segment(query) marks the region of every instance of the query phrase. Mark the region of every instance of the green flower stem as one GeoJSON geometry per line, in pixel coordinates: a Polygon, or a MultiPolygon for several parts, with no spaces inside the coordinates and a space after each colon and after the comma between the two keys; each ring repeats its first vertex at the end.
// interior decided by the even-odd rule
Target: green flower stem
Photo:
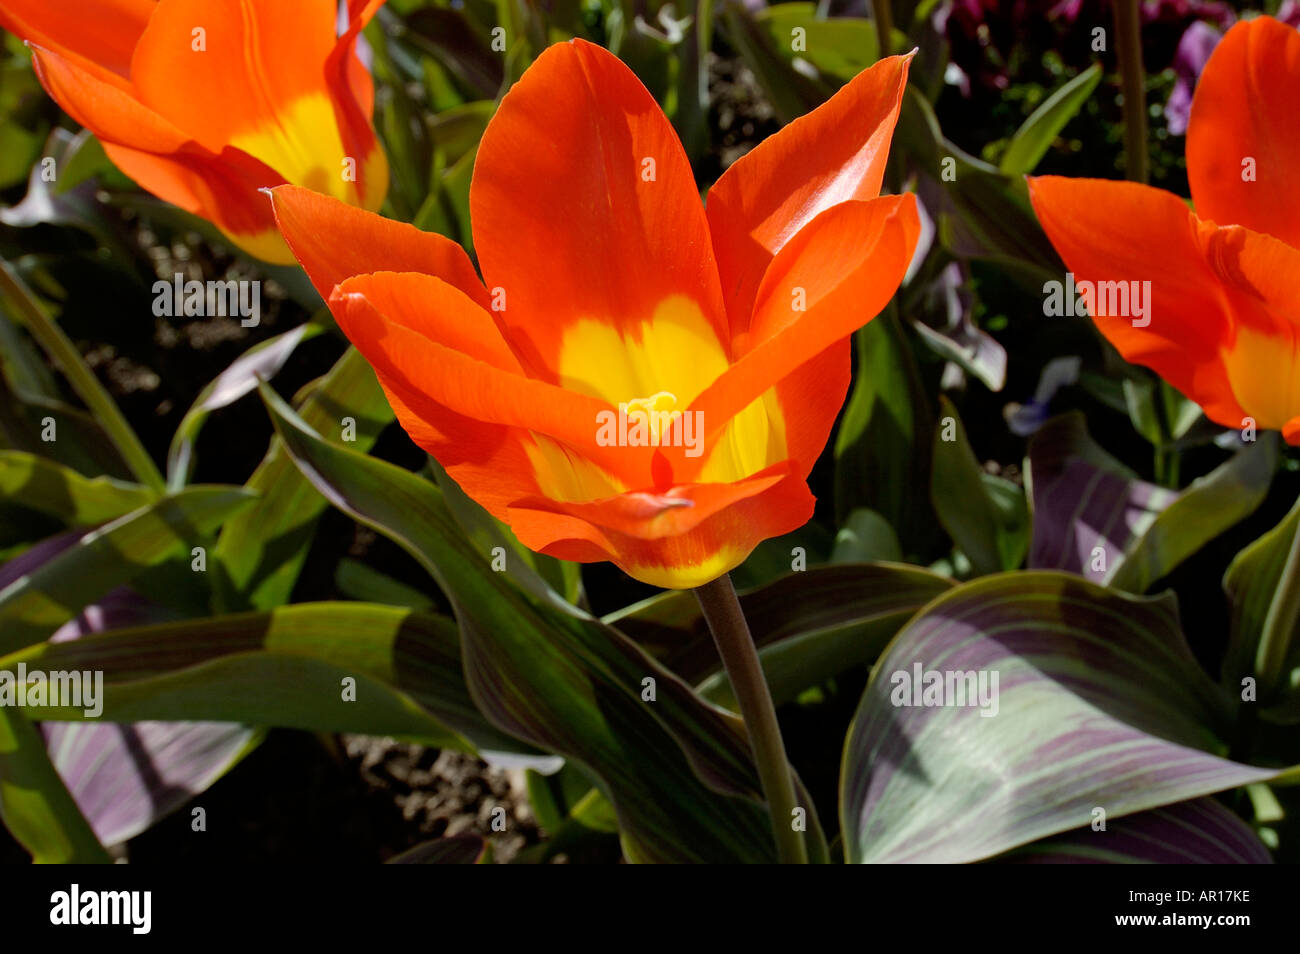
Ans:
{"type": "Polygon", "coordinates": [[[1278,690],[1288,654],[1300,615],[1300,531],[1293,536],[1285,564],[1264,622],[1256,652],[1255,673],[1259,683],[1258,688],[1261,700],[1278,690]]]}
{"type": "Polygon", "coordinates": [[[116,404],[86,364],[73,344],[8,262],[0,259],[0,294],[15,307],[24,325],[60,369],[107,435],[137,480],[161,495],[167,487],[163,476],[116,404]]]}
{"type": "Polygon", "coordinates": [[[724,576],[694,589],[727,673],[749,736],[763,791],[768,804],[780,861],[786,864],[808,864],[807,850],[802,834],[793,828],[792,821],[796,802],[794,784],[774,706],[751,634],[729,576],[724,576]]]}
{"type": "Polygon", "coordinates": [[[871,4],[872,12],[872,19],[876,29],[879,49],[879,56],[882,58],[892,53],[893,14],[890,0],[872,0],[871,4]]]}
{"type": "Polygon", "coordinates": [[[1116,0],[1114,7],[1114,20],[1117,37],[1116,44],[1122,84],[1127,179],[1146,184],[1149,178],[1148,163],[1148,142],[1145,82],[1140,30],[1139,0],[1116,0]]]}

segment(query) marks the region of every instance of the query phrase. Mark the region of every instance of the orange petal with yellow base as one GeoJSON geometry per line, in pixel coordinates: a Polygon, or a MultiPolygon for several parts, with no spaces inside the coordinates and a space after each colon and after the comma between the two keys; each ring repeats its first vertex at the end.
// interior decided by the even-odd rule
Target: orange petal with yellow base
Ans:
{"type": "Polygon", "coordinates": [[[273,263],[293,260],[258,189],[292,181],[368,209],[378,208],[387,192],[388,164],[369,124],[373,88],[354,52],[357,34],[379,3],[352,0],[344,35],[337,37],[335,0],[162,0],[142,6],[123,0],[88,0],[77,5],[77,16],[60,16],[18,0],[0,21],[33,44],[36,67],[45,87],[67,112],[101,139],[110,158],[148,191],[210,220],[245,251],[273,263]]]}
{"type": "Polygon", "coordinates": [[[688,161],[671,124],[645,87],[612,52],[578,39],[547,48],[504,97],[481,141],[471,182],[470,205],[475,245],[486,285],[504,293],[503,321],[529,368],[559,382],[566,334],[580,321],[597,322],[617,333],[635,336],[669,298],[681,300],[681,321],[725,347],[725,316],[705,215],[688,161]]]}
{"type": "Polygon", "coordinates": [[[1114,181],[1042,177],[1029,180],[1030,196],[1042,226],[1078,282],[1123,282],[1140,291],[1150,281],[1144,315],[1113,313],[1101,294],[1096,295],[1094,323],[1128,361],[1147,366],[1203,408],[1211,420],[1238,429],[1252,422],[1259,428],[1280,430],[1295,443],[1300,412],[1300,354],[1297,349],[1300,323],[1300,253],[1282,241],[1238,226],[1222,227],[1196,216],[1177,196],[1148,186],[1114,181]]]}
{"type": "Polygon", "coordinates": [[[573,41],[548,48],[504,98],[479,147],[471,190],[471,217],[484,283],[465,277],[469,262],[438,239],[287,185],[271,192],[283,234],[319,288],[331,286],[330,306],[345,333],[374,366],[404,428],[475,499],[534,550],[574,561],[610,560],[641,581],[670,588],[696,587],[733,569],[763,540],[794,530],[810,518],[815,503],[805,481],[843,400],[849,377],[849,337],[893,295],[914,251],[919,227],[912,197],[876,197],[907,60],[890,60],[805,122],[728,181],[738,220],[718,226],[729,236],[759,237],[765,244],[744,266],[756,270],[746,302],[724,301],[710,220],[728,207],[725,197],[705,213],[680,144],[653,98],[615,56],[588,43],[573,41]],[[614,409],[663,415],[662,433],[695,431],[699,441],[641,443],[609,428],[614,409]],[[812,161],[803,153],[814,139],[828,151],[812,161]],[[782,199],[782,182],[797,199],[782,199]]]}

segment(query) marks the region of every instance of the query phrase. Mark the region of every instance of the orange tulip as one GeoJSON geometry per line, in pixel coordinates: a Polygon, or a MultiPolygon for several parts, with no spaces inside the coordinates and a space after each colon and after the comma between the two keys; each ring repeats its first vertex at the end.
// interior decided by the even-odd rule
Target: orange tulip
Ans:
{"type": "Polygon", "coordinates": [[[355,53],[356,37],[383,0],[348,0],[349,24],[339,37],[334,0],[6,0],[0,6],[0,26],[29,42],[42,85],[67,113],[98,136],[109,158],[125,173],[157,196],[213,222],[236,245],[267,262],[293,262],[259,188],[291,182],[376,210],[387,192],[388,166],[370,124],[373,101],[373,81],[355,53]]]}
{"type": "Polygon", "coordinates": [[[1194,95],[1186,149],[1188,175],[1195,212],[1172,193],[1133,183],[1053,177],[1030,178],[1030,196],[1043,227],[1077,281],[1126,283],[1107,290],[1139,292],[1150,282],[1146,314],[1138,320],[1122,306],[1124,295],[1097,294],[1090,310],[1098,328],[1127,360],[1149,367],[1198,404],[1210,419],[1229,427],[1280,430],[1289,443],[1300,443],[1300,168],[1300,126],[1296,122],[1294,98],[1300,86],[1300,34],[1272,18],[1262,17],[1234,25],[1210,57],[1194,95]]]}
{"type": "Polygon", "coordinates": [[[374,367],[401,424],[467,492],[535,551],[579,562],[612,561],[636,579],[672,589],[698,586],[736,567],[763,539],[789,532],[810,519],[814,502],[806,483],[845,396],[850,376],[849,336],[886,305],[905,273],[919,233],[913,196],[878,196],[910,58],[890,57],[868,69],[825,104],[738,160],[711,190],[706,214],[680,142],[651,95],[615,55],[577,40],[548,48],[503,99],[479,147],[470,195],[474,239],[486,285],[458,245],[289,185],[271,191],[284,236],[347,334],[374,367]]]}

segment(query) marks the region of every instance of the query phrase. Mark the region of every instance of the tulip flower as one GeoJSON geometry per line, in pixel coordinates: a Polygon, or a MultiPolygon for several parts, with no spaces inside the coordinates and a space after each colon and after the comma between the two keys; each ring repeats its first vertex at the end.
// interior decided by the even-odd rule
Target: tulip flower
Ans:
{"type": "Polygon", "coordinates": [[[668,588],[691,588],[717,579],[743,561],[760,541],[799,528],[814,512],[806,479],[827,438],[850,382],[850,335],[886,305],[906,271],[919,235],[914,197],[878,195],[910,58],[888,57],[861,74],[820,108],[791,124],[735,163],[709,192],[706,213],[681,144],[653,97],[613,54],[579,39],[547,49],[504,97],[478,149],[470,196],[473,238],[484,280],[456,244],[289,185],[272,190],[272,203],[284,236],[352,342],[372,364],[402,426],[460,485],[532,550],[578,562],[611,561],[638,580],[668,588]]]}
{"type": "Polygon", "coordinates": [[[1089,282],[1097,291],[1090,311],[1097,327],[1127,360],[1150,368],[1203,408],[1209,418],[1228,427],[1280,430],[1289,443],[1300,443],[1300,360],[1297,356],[1300,277],[1300,144],[1292,99],[1300,83],[1300,34],[1271,18],[1261,17],[1232,26],[1207,63],[1193,98],[1186,149],[1188,177],[1195,212],[1170,192],[1133,183],[1053,177],[1030,178],[1030,194],[1040,222],[1078,284],[1089,282]],[[1117,291],[1138,290],[1147,281],[1150,293],[1140,320],[1117,291]]]}
{"type": "Polygon", "coordinates": [[[337,35],[337,4],[332,0],[5,0],[0,6],[0,26],[29,42],[40,82],[65,111],[99,138],[108,157],[128,176],[157,196],[213,222],[235,245],[264,260],[285,264],[293,260],[258,189],[292,182],[369,209],[378,209],[387,191],[387,162],[370,125],[373,102],[373,82],[355,52],[357,36],[383,0],[348,0],[346,29],[337,35]]]}

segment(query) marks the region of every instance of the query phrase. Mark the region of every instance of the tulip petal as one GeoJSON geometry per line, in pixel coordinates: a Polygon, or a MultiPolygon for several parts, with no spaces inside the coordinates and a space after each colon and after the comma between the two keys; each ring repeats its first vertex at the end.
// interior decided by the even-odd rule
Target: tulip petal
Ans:
{"type": "Polygon", "coordinates": [[[911,55],[886,57],[858,75],[821,106],[771,136],[733,164],[708,192],[707,207],[708,219],[733,334],[740,334],[748,327],[755,294],[769,263],[791,237],[822,212],[840,202],[869,199],[878,195],[905,87],[911,55]]]}
{"type": "Polygon", "coordinates": [[[134,49],[156,7],[156,0],[96,0],[92,2],[67,3],[50,0],[6,0],[0,7],[0,27],[37,46],[54,51],[77,61],[78,65],[105,81],[112,82],[111,76],[127,78],[134,49]]]}
{"type": "MultiPolygon", "coordinates": [[[[1300,420],[1300,318],[1300,251],[1276,238],[1236,226],[1216,228],[1209,223],[1200,223],[1200,238],[1208,267],[1219,279],[1234,320],[1233,337],[1222,358],[1235,399],[1260,429],[1281,430],[1287,442],[1297,443],[1296,425],[1300,420]]],[[[1245,424],[1240,417],[1222,422],[1239,428],[1245,424]]]]}
{"type": "MultiPolygon", "coordinates": [[[[841,203],[827,210],[785,244],[770,265],[758,291],[750,333],[742,337],[745,349],[740,358],[691,405],[705,416],[706,446],[713,447],[720,429],[766,392],[813,362],[819,367],[842,367],[843,349],[835,359],[822,357],[825,352],[839,346],[886,305],[904,276],[919,237],[920,226],[914,196],[909,194],[841,203]]],[[[797,386],[785,392],[789,403],[784,409],[786,435],[825,435],[837,411],[846,382],[842,370],[823,388],[801,374],[797,386]]],[[[809,470],[822,444],[800,440],[798,462],[809,470]]]]}
{"type": "Polygon", "coordinates": [[[236,245],[253,256],[273,264],[291,264],[293,259],[278,230],[266,202],[259,192],[266,184],[280,182],[279,174],[247,154],[229,147],[214,157],[196,143],[190,143],[170,155],[158,155],[106,140],[100,141],[107,156],[120,170],[160,198],[212,222],[236,245]]]}
{"type": "Polygon", "coordinates": [[[357,138],[358,120],[346,122],[348,144],[335,111],[326,69],[338,46],[334,0],[232,0],[233,11],[219,12],[206,0],[169,0],[159,6],[139,42],[132,64],[132,79],[141,101],[215,153],[228,144],[274,167],[283,179],[341,198],[378,206],[387,187],[387,162],[371,137],[357,138]]]}
{"type": "Polygon", "coordinates": [[[334,0],[238,0],[214,6],[209,0],[169,0],[159,5],[136,49],[131,76],[143,102],[214,150],[254,128],[276,123],[287,105],[323,89],[325,63],[336,44],[334,0]]]}
{"type": "Polygon", "coordinates": [[[523,501],[510,508],[506,518],[519,540],[531,549],[564,559],[581,561],[610,560],[634,578],[655,586],[682,589],[702,585],[737,567],[762,540],[795,530],[811,518],[815,501],[791,462],[784,462],[746,480],[724,485],[706,484],[674,488],[672,500],[690,502],[691,506],[657,506],[653,494],[630,494],[580,506],[560,506],[549,500],[523,501]]]}
{"type": "Polygon", "coordinates": [[[844,404],[852,378],[852,336],[840,340],[781,380],[775,387],[775,400],[786,423],[785,430],[786,452],[798,465],[799,476],[806,479],[826,447],[830,434],[844,404]]]}
{"type": "Polygon", "coordinates": [[[546,498],[524,499],[516,502],[512,509],[528,509],[568,514],[609,531],[645,540],[658,540],[690,532],[706,520],[739,501],[763,492],[783,480],[790,471],[789,462],[783,462],[746,479],[729,483],[679,484],[665,492],[643,491],[627,492],[603,499],[578,502],[564,502],[546,498]]]}
{"type": "Polygon", "coordinates": [[[610,409],[605,402],[522,376],[488,313],[452,285],[427,275],[412,273],[382,273],[352,277],[337,286],[329,304],[343,331],[371,363],[385,388],[416,416],[437,428],[442,407],[486,424],[523,428],[562,444],[617,474],[639,460],[648,474],[647,448],[601,447],[595,443],[600,413],[610,409]]]}
{"type": "Polygon", "coordinates": [[[166,119],[139,103],[132,94],[80,67],[77,62],[52,51],[33,48],[33,62],[39,78],[52,97],[76,120],[99,137],[108,156],[121,170],[161,198],[212,221],[237,244],[271,261],[289,260],[265,199],[256,192],[259,187],[281,181],[278,173],[252,157],[228,147],[215,154],[190,139],[166,119]]]}
{"type": "Polygon", "coordinates": [[[139,102],[131,91],[84,68],[81,63],[55,50],[33,46],[33,66],[45,89],[75,121],[90,129],[103,141],[125,144],[143,151],[163,154],[177,151],[193,141],[191,137],[169,120],[139,102]]]}
{"type": "Polygon", "coordinates": [[[363,29],[386,0],[348,0],[348,22],[345,32],[340,36],[327,67],[327,75],[337,103],[343,102],[354,103],[360,110],[367,131],[373,134],[370,124],[373,114],[374,89],[372,75],[356,54],[357,40],[363,29]],[[344,94],[345,89],[351,92],[350,96],[344,94]]]}
{"type": "Polygon", "coordinates": [[[663,111],[633,73],[609,52],[579,39],[549,47],[507,93],[481,141],[471,186],[470,206],[477,253],[487,285],[503,291],[507,305],[502,315],[518,354],[533,371],[559,381],[558,361],[565,329],[582,319],[607,323],[631,338],[668,298],[688,299],[724,344],[725,319],[705,216],[685,153],[663,111]]]}
{"type": "Polygon", "coordinates": [[[325,74],[339,128],[344,155],[355,157],[372,156],[371,165],[366,171],[369,178],[363,185],[364,195],[359,203],[366,209],[378,209],[386,193],[388,174],[386,159],[378,145],[372,125],[374,98],[373,78],[356,53],[357,40],[362,30],[385,0],[348,0],[348,25],[327,59],[325,74]]]}
{"type": "Polygon", "coordinates": [[[1188,179],[1197,214],[1220,225],[1236,224],[1274,236],[1300,249],[1300,183],[1295,179],[1300,166],[1300,127],[1295,118],[1295,92],[1300,86],[1300,33],[1272,18],[1261,17],[1233,25],[1213,53],[1200,79],[1193,102],[1186,146],[1188,179]]]}
{"type": "Polygon", "coordinates": [[[296,185],[284,185],[271,190],[271,205],[281,232],[321,296],[328,302],[334,287],[351,277],[380,271],[399,272],[420,272],[440,278],[472,299],[480,308],[489,308],[489,297],[463,248],[442,235],[422,231],[410,225],[392,220],[296,185]]]}
{"type": "Polygon", "coordinates": [[[1041,177],[1030,180],[1030,195],[1041,224],[1078,282],[1151,282],[1145,316],[1099,314],[1092,320],[1127,360],[1152,368],[1177,389],[1201,405],[1210,418],[1229,427],[1242,427],[1244,417],[1253,416],[1261,428],[1283,428],[1289,416],[1300,411],[1295,376],[1297,318],[1300,314],[1300,253],[1277,239],[1236,226],[1221,228],[1196,216],[1173,194],[1133,183],[1041,177]]]}

